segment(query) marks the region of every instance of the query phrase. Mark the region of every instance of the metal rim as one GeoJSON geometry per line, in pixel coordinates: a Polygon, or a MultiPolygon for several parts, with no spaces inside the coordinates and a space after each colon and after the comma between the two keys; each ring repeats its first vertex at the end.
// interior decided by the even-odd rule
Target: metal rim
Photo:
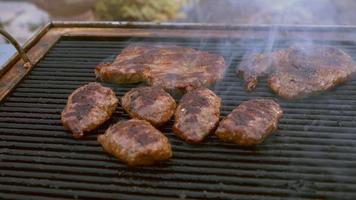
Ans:
{"type": "Polygon", "coordinates": [[[51,24],[55,27],[82,27],[109,28],[159,28],[170,28],[199,29],[205,29],[228,30],[252,30],[257,31],[259,30],[264,31],[269,29],[273,29],[295,31],[336,31],[356,31],[356,26],[342,25],[308,25],[276,24],[259,24],[255,25],[245,24],[236,24],[236,25],[216,23],[193,23],[157,22],[141,22],[119,21],[91,21],[87,22],[83,21],[53,21],[51,24]]]}

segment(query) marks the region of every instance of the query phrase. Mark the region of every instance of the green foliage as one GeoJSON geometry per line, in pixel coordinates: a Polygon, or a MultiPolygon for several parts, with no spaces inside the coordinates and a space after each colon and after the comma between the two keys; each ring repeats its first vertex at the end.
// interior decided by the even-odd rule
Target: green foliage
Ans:
{"type": "Polygon", "coordinates": [[[112,20],[145,21],[166,21],[174,19],[181,15],[180,11],[183,5],[186,3],[185,0],[100,0],[95,7],[95,11],[98,17],[103,20],[112,20]]]}

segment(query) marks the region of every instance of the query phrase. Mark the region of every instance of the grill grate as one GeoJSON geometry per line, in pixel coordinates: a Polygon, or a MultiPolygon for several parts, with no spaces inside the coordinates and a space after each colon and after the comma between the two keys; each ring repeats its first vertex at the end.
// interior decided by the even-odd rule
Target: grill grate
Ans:
{"type": "MultiPolygon", "coordinates": [[[[245,51],[264,46],[262,42],[254,41],[232,41],[192,40],[129,38],[103,40],[76,38],[63,38],[50,51],[4,102],[0,108],[0,199],[7,199],[166,199],[338,199],[354,199],[356,192],[356,79],[330,92],[303,100],[288,102],[276,97],[267,89],[266,82],[262,80],[255,92],[247,93],[243,90],[242,81],[235,76],[234,68],[245,51]],[[167,42],[223,54],[230,66],[223,81],[212,87],[223,100],[222,116],[225,116],[242,101],[257,97],[269,97],[276,98],[282,106],[285,113],[280,123],[278,131],[261,145],[251,149],[243,149],[231,144],[221,142],[212,136],[202,145],[192,146],[185,143],[173,135],[170,128],[172,123],[161,129],[169,138],[174,150],[174,157],[168,162],[159,166],[136,169],[130,169],[102,151],[94,133],[82,140],[75,140],[61,126],[60,113],[64,107],[67,97],[73,90],[82,85],[94,80],[94,68],[97,64],[106,60],[112,60],[119,51],[134,40],[149,42],[167,42]]],[[[98,132],[103,132],[110,123],[129,117],[119,108],[109,123],[105,124],[98,132]]],[[[353,43],[332,43],[344,49],[352,55],[356,55],[356,48],[353,43]]],[[[119,97],[135,85],[121,86],[104,84],[113,88],[119,97]]],[[[287,41],[277,43],[276,48],[288,47],[287,41]]]]}

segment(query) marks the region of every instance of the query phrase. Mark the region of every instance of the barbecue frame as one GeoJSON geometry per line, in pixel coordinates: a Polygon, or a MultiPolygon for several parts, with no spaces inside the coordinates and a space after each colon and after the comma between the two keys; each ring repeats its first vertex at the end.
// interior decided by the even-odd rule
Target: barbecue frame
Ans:
{"type": "MultiPolygon", "coordinates": [[[[309,39],[313,36],[319,44],[322,37],[326,40],[335,40],[337,46],[350,50],[351,55],[355,56],[354,27],[333,27],[243,26],[239,27],[204,25],[200,26],[179,24],[127,25],[107,25],[103,23],[93,28],[91,24],[80,23],[76,25],[63,24],[46,26],[26,49],[27,53],[32,54],[31,59],[38,68],[19,72],[23,68],[20,57],[6,68],[0,81],[9,80],[9,89],[5,90],[9,96],[3,101],[0,120],[2,147],[3,175],[1,193],[8,198],[27,198],[36,196],[46,198],[65,196],[69,198],[121,198],[125,199],[150,198],[165,199],[172,198],[208,198],[279,199],[284,198],[354,199],[356,180],[352,170],[356,163],[354,158],[355,125],[354,120],[356,113],[353,106],[356,84],[355,80],[321,97],[291,102],[276,98],[286,111],[279,125],[280,133],[271,138],[272,142],[250,150],[232,149],[234,144],[225,144],[213,139],[207,142],[206,146],[191,148],[173,135],[169,126],[163,128],[176,150],[177,159],[166,165],[145,170],[130,170],[122,164],[112,162],[100,149],[96,149],[95,135],[83,141],[74,141],[62,128],[59,117],[68,96],[74,89],[87,82],[94,80],[93,68],[96,63],[114,58],[116,51],[123,48],[134,34],[145,37],[133,39],[150,43],[156,42],[166,36],[164,42],[168,42],[173,36],[187,39],[174,40],[185,46],[204,49],[201,37],[209,37],[207,49],[225,54],[231,53],[219,48],[220,40],[214,41],[212,37],[223,38],[222,42],[230,41],[239,46],[231,48],[238,52],[225,56],[231,60],[226,76],[214,90],[225,101],[221,112],[224,117],[240,102],[251,98],[276,97],[265,87],[261,87],[261,92],[248,93],[244,91],[242,80],[237,78],[234,67],[241,61],[244,51],[259,45],[265,41],[255,40],[239,41],[234,38],[265,38],[276,32],[283,38],[291,38],[309,39]],[[71,37],[74,41],[61,41],[62,36],[64,40],[71,39],[65,36],[71,37]],[[88,46],[90,50],[80,49],[83,45],[88,46]],[[79,74],[79,80],[72,72],[79,74]],[[226,92],[227,85],[232,91],[226,92]],[[69,65],[62,65],[62,60],[69,65]],[[106,170],[99,170],[105,165],[106,170]],[[75,64],[71,70],[70,63],[75,64]],[[102,49],[103,53],[96,55],[102,49]]],[[[133,87],[108,84],[120,96],[133,87]]],[[[119,107],[113,120],[127,119],[126,113],[119,107]]],[[[281,48],[288,44],[283,41],[278,41],[276,47],[281,48]]],[[[104,128],[96,133],[103,133],[104,128]]]]}
{"type": "Polygon", "coordinates": [[[24,67],[25,63],[18,54],[14,55],[4,66],[0,73],[0,101],[2,102],[6,97],[17,85],[36,65],[56,43],[62,37],[100,37],[104,38],[121,37],[149,37],[153,38],[158,37],[193,38],[201,38],[220,39],[224,38],[243,39],[265,39],[271,36],[272,33],[280,39],[320,40],[337,41],[353,41],[356,37],[356,26],[318,26],[266,25],[236,25],[214,24],[188,23],[162,23],[140,22],[71,22],[55,21],[48,24],[40,30],[22,47],[33,65],[28,68],[24,67]]]}

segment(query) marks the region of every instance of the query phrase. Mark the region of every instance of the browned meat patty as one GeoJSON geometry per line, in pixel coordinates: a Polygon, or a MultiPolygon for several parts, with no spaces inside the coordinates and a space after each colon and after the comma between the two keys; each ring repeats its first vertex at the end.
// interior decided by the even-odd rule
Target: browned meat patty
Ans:
{"type": "Polygon", "coordinates": [[[138,45],[130,45],[124,49],[122,51],[116,58],[113,63],[106,63],[100,64],[96,67],[95,72],[98,80],[114,83],[122,84],[129,83],[135,83],[147,80],[146,79],[146,75],[150,70],[149,63],[153,61],[153,57],[148,57],[149,49],[150,48],[146,48],[142,45],[136,44],[138,45]]]}
{"type": "Polygon", "coordinates": [[[145,81],[152,86],[159,86],[166,90],[171,91],[177,90],[185,92],[185,91],[209,85],[223,78],[223,75],[226,68],[225,62],[222,56],[198,50],[171,45],[147,45],[138,43],[136,44],[131,44],[123,50],[113,63],[109,64],[102,64],[97,66],[95,72],[98,79],[109,82],[118,83],[133,83],[145,81]]]}
{"type": "Polygon", "coordinates": [[[130,166],[136,166],[151,165],[157,162],[166,160],[172,157],[172,153],[171,146],[169,142],[167,137],[163,135],[160,131],[156,129],[149,123],[143,120],[135,119],[131,119],[131,120],[119,122],[110,127],[104,134],[98,136],[98,141],[103,147],[105,151],[114,156],[125,163],[130,166]]]}
{"type": "Polygon", "coordinates": [[[279,62],[280,58],[286,55],[286,51],[280,51],[274,52],[267,54],[269,53],[254,54],[246,56],[245,56],[236,69],[237,74],[243,75],[242,76],[245,82],[245,89],[248,91],[252,91],[256,88],[258,81],[258,77],[261,77],[266,76],[272,72],[273,70],[272,66],[279,66],[279,62]]]}
{"type": "Polygon", "coordinates": [[[210,90],[208,89],[197,89],[192,91],[185,94],[182,98],[176,110],[175,115],[175,122],[173,128],[174,133],[179,137],[183,139],[189,143],[198,143],[202,142],[207,135],[209,135],[219,122],[220,111],[221,105],[221,99],[210,90]]]}
{"type": "Polygon", "coordinates": [[[275,101],[266,99],[254,99],[242,103],[236,108],[224,119],[220,123],[215,133],[221,140],[235,143],[241,146],[250,146],[259,144],[263,142],[265,138],[277,129],[278,122],[281,117],[283,112],[281,108],[275,101]]]}
{"type": "Polygon", "coordinates": [[[123,97],[121,102],[122,106],[125,110],[131,117],[145,120],[156,126],[159,126],[165,123],[171,118],[174,113],[176,106],[175,100],[166,92],[162,88],[158,87],[138,87],[140,88],[135,88],[126,93],[123,97]]]}
{"type": "Polygon", "coordinates": [[[278,67],[278,69],[270,75],[268,82],[269,87],[278,95],[287,99],[293,99],[302,97],[328,90],[347,81],[356,70],[356,68],[352,61],[351,57],[343,51],[335,47],[317,46],[297,46],[289,48],[288,53],[288,60],[280,62],[286,63],[286,65],[278,67]]]}
{"type": "Polygon", "coordinates": [[[75,90],[68,98],[68,102],[61,115],[61,119],[64,127],[72,132],[75,138],[79,138],[83,136],[85,132],[88,132],[94,130],[107,120],[108,120],[115,110],[118,104],[118,100],[115,95],[115,94],[110,88],[104,87],[98,83],[90,83],[75,90]]]}
{"type": "Polygon", "coordinates": [[[298,46],[295,46],[269,54],[262,54],[255,56],[251,56],[239,64],[238,73],[243,74],[244,79],[247,86],[246,90],[253,90],[257,83],[257,76],[268,76],[268,85],[276,94],[287,99],[294,99],[312,95],[312,94],[328,90],[346,81],[356,71],[356,67],[353,63],[352,58],[346,53],[340,49],[334,47],[314,45],[302,45],[298,46]]]}

